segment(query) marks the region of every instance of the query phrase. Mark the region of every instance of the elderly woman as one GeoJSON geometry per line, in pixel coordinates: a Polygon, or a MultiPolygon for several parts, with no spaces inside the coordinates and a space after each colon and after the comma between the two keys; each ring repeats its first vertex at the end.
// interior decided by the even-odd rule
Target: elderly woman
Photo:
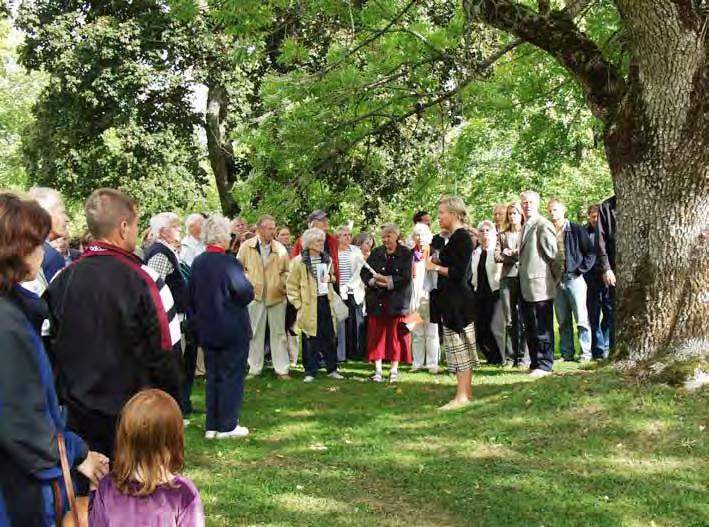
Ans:
{"type": "Polygon", "coordinates": [[[333,306],[335,292],[333,286],[336,280],[332,259],[324,249],[326,238],[325,232],[317,227],[305,230],[301,238],[301,253],[292,260],[290,273],[287,283],[287,293],[288,299],[298,311],[296,325],[303,335],[303,360],[305,371],[304,382],[314,382],[319,366],[319,356],[323,357],[329,378],[343,379],[337,370],[337,355],[335,338],[336,318],[333,306]]]}
{"type": "Polygon", "coordinates": [[[371,234],[364,232],[359,232],[353,240],[353,244],[359,248],[363,255],[365,261],[368,260],[374,245],[374,240],[371,234]]]}
{"type": "Polygon", "coordinates": [[[439,347],[438,325],[431,320],[430,300],[429,295],[431,290],[435,288],[434,280],[430,275],[435,273],[426,270],[426,260],[430,257],[431,247],[433,236],[429,226],[423,223],[418,223],[414,225],[412,237],[413,248],[411,312],[417,312],[422,320],[412,329],[412,340],[413,362],[411,372],[419,371],[425,367],[433,374],[437,374],[440,351],[439,347]]]}
{"type": "Polygon", "coordinates": [[[362,357],[359,353],[358,339],[363,321],[363,305],[365,297],[365,287],[360,275],[361,270],[365,265],[365,260],[359,248],[352,244],[352,235],[350,227],[346,225],[340,225],[335,231],[338,242],[338,257],[340,268],[340,295],[348,308],[349,314],[347,319],[339,323],[337,336],[338,344],[338,362],[342,362],[347,359],[361,359],[362,357]]]}
{"type": "Polygon", "coordinates": [[[485,357],[488,363],[499,365],[504,364],[504,321],[499,293],[502,264],[495,261],[496,233],[495,225],[491,221],[485,220],[478,225],[478,233],[480,244],[473,252],[472,263],[472,284],[476,294],[477,307],[475,325],[478,347],[485,357]]]}
{"type": "Polygon", "coordinates": [[[368,316],[368,360],[376,365],[372,381],[382,382],[382,361],[385,359],[391,361],[389,383],[396,383],[399,377],[398,366],[400,362],[411,363],[411,354],[410,337],[404,319],[410,308],[411,296],[412,251],[400,243],[400,232],[397,226],[389,222],[382,227],[381,232],[383,245],[374,249],[369,257],[368,264],[361,272],[362,279],[367,286],[366,297],[366,304],[368,316]]]}
{"type": "Polygon", "coordinates": [[[206,247],[206,251],[194,259],[189,287],[189,297],[194,316],[194,327],[198,343],[203,347],[206,367],[206,403],[207,409],[205,438],[210,439],[219,438],[246,437],[250,431],[239,424],[244,392],[244,387],[251,334],[251,325],[247,307],[254,298],[253,286],[246,277],[241,263],[226,252],[230,245],[231,229],[229,219],[214,214],[205,220],[202,232],[202,240],[206,247]]]}
{"type": "Polygon", "coordinates": [[[42,302],[37,296],[19,286],[20,282],[35,279],[41,266],[44,252],[43,246],[51,227],[51,218],[35,201],[23,200],[13,194],[3,193],[0,197],[0,304],[0,419],[0,449],[3,461],[0,473],[0,525],[54,526],[57,521],[61,524],[62,516],[67,509],[66,489],[62,476],[60,443],[65,446],[67,463],[95,483],[108,471],[108,459],[101,454],[89,451],[81,438],[65,429],[55,390],[53,373],[40,337],[36,314],[42,307],[42,302]]]}
{"type": "Polygon", "coordinates": [[[519,256],[524,218],[520,202],[513,202],[507,206],[507,228],[498,235],[495,253],[495,260],[502,265],[500,284],[500,298],[505,324],[505,342],[504,353],[507,361],[511,361],[514,367],[529,366],[529,357],[521,320],[521,297],[519,277],[519,256]]]}
{"type": "Polygon", "coordinates": [[[441,250],[437,258],[432,257],[427,262],[427,269],[438,274],[438,309],[442,327],[442,346],[446,354],[448,369],[457,376],[457,392],[455,398],[440,409],[449,410],[464,407],[472,402],[472,371],[479,366],[474,326],[475,310],[475,296],[471,285],[472,273],[471,263],[473,250],[473,242],[465,227],[467,212],[464,202],[458,197],[448,197],[439,200],[438,219],[441,229],[451,233],[448,242],[441,250]]]}

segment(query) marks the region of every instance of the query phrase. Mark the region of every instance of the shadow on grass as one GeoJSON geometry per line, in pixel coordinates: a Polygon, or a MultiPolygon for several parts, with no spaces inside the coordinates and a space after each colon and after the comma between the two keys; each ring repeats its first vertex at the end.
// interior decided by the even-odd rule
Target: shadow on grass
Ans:
{"type": "MultiPolygon", "coordinates": [[[[641,391],[620,381],[608,371],[579,371],[530,383],[524,375],[511,373],[505,384],[491,384],[498,375],[479,375],[473,406],[451,414],[435,410],[453,394],[454,380],[426,374],[407,375],[396,388],[355,381],[280,382],[266,378],[249,382],[243,420],[254,432],[245,442],[204,442],[196,429],[188,430],[189,472],[202,492],[211,525],[604,525],[706,525],[709,517],[706,495],[709,450],[699,428],[708,422],[706,393],[687,398],[660,386],[641,391]]],[[[357,377],[367,372],[365,365],[349,365],[346,372],[357,377]]]]}

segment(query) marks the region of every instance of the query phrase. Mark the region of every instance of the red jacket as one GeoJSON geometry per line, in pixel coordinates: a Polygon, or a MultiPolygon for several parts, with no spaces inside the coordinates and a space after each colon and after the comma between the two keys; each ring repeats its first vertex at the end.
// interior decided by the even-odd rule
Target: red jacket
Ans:
{"type": "MultiPolygon", "coordinates": [[[[339,264],[338,254],[339,248],[339,244],[336,238],[327,232],[326,237],[325,250],[329,255],[332,261],[338,285],[340,281],[339,264]]],[[[299,237],[296,242],[293,248],[291,257],[297,257],[302,251],[302,237],[299,237]]]]}

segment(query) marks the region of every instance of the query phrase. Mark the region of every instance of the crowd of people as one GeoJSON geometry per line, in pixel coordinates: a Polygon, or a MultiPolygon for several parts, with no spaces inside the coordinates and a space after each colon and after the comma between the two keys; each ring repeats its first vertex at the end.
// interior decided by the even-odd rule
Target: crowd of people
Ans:
{"type": "Polygon", "coordinates": [[[554,364],[554,313],[558,324],[561,361],[605,359],[613,347],[613,310],[615,279],[615,197],[589,208],[585,226],[568,220],[564,204],[555,198],[547,203],[548,220],[540,211],[540,195],[523,191],[518,202],[496,206],[491,218],[471,227],[465,203],[458,197],[444,197],[438,203],[436,228],[428,211],[417,212],[409,229],[386,222],[376,235],[361,231],[354,238],[351,224],[331,230],[326,212],[314,210],[294,244],[290,228],[278,226],[275,217],[263,214],[252,227],[242,217],[231,220],[219,214],[191,214],[183,221],[171,211],[154,215],[147,231],[140,232],[138,205],[122,191],[103,188],[91,193],[84,206],[88,233],[70,244],[62,195],[51,189],[37,187],[24,196],[0,192],[0,352],[5,366],[0,370],[0,448],[2,452],[0,525],[52,525],[70,508],[89,514],[93,525],[127,525],[140,515],[163,514],[175,520],[174,525],[203,525],[204,519],[199,494],[193,483],[179,474],[184,461],[183,428],[190,424],[192,384],[202,361],[206,376],[206,418],[204,438],[210,440],[246,437],[250,431],[240,421],[246,378],[262,375],[269,361],[277,377],[286,383],[301,356],[306,384],[314,382],[322,368],[330,379],[345,379],[338,367],[348,360],[371,362],[373,383],[386,381],[399,383],[402,364],[411,365],[407,372],[439,373],[443,362],[458,381],[455,396],[441,410],[464,408],[472,400],[472,375],[481,362],[529,370],[533,378],[551,374],[554,364]],[[575,325],[580,353],[576,356],[575,325]]]}

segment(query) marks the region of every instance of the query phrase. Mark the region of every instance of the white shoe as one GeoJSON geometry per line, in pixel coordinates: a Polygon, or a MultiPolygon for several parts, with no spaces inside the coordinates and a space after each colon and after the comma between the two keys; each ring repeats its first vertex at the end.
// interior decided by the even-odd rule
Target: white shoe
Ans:
{"type": "Polygon", "coordinates": [[[336,370],[328,374],[328,378],[329,377],[333,379],[341,380],[345,378],[336,370]]]}
{"type": "Polygon", "coordinates": [[[409,371],[411,373],[415,373],[417,372],[422,371],[423,368],[419,366],[412,366],[409,371]]]}
{"type": "Polygon", "coordinates": [[[241,426],[237,424],[235,428],[228,432],[220,432],[216,433],[216,439],[237,438],[241,438],[245,437],[249,435],[249,429],[245,427],[241,426]]]}
{"type": "Polygon", "coordinates": [[[530,377],[539,378],[551,375],[552,372],[539,369],[533,369],[529,374],[530,377]]]}
{"type": "Polygon", "coordinates": [[[216,438],[217,434],[217,432],[213,430],[207,430],[204,435],[205,439],[209,440],[214,439],[216,438]]]}
{"type": "Polygon", "coordinates": [[[314,381],[315,379],[315,377],[311,376],[308,375],[307,377],[306,375],[303,382],[308,383],[310,383],[314,381]]]}

